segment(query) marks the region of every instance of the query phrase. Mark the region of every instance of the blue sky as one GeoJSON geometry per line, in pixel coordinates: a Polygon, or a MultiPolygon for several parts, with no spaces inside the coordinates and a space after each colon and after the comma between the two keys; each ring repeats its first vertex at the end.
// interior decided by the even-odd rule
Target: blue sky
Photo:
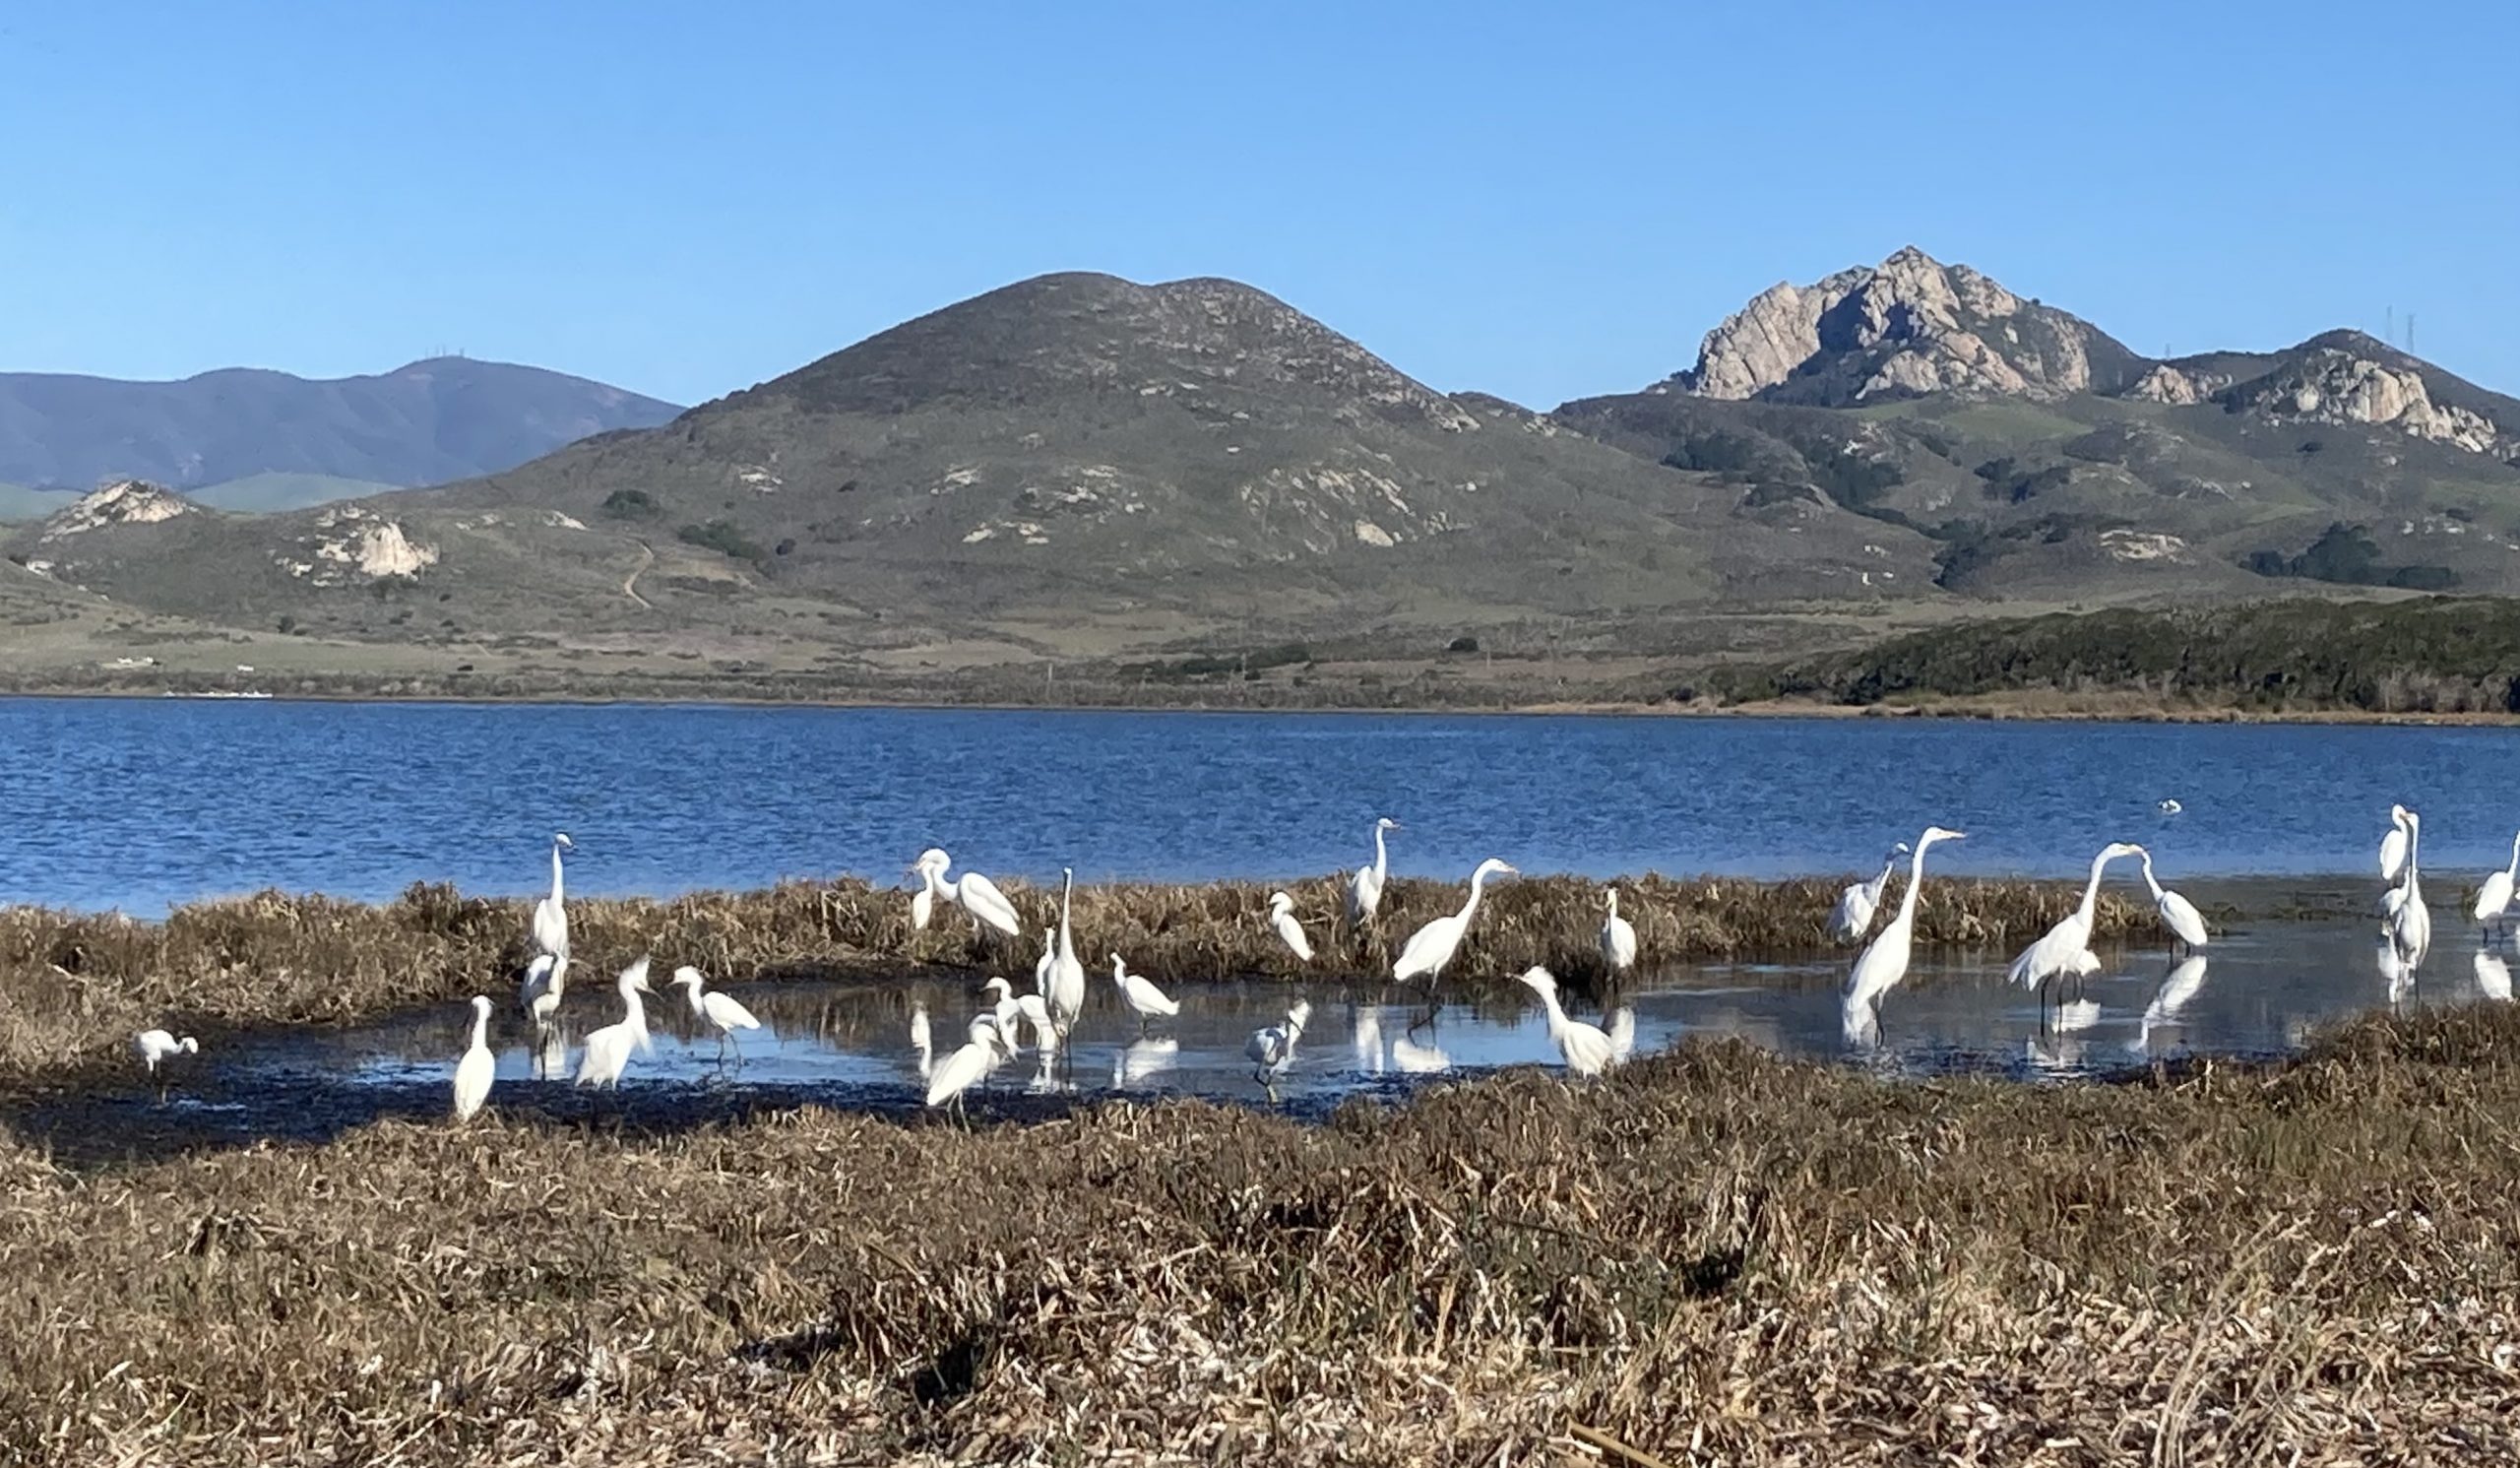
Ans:
{"type": "Polygon", "coordinates": [[[1701,4],[1049,5],[203,3],[20,0],[0,20],[0,367],[167,377],[237,362],[323,376],[383,369],[441,348],[570,370],[689,403],[751,384],[949,301],[1042,271],[1095,268],[1141,280],[1223,274],[1265,287],[1442,389],[1487,389],[1535,405],[1640,386],[1689,362],[1702,332],[1756,290],[1917,245],[2090,318],[2144,352],[2283,345],[2326,328],[2417,313],[2420,352],[2494,388],[2520,393],[2520,18],[2502,5],[1979,5],[1701,4]]]}

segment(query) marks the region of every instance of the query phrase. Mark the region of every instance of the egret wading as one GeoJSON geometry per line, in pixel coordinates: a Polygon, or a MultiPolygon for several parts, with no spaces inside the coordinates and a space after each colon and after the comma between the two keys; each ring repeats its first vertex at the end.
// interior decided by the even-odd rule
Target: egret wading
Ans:
{"type": "Polygon", "coordinates": [[[616,1090],[632,1052],[652,1049],[641,994],[653,992],[647,981],[651,958],[644,955],[620,974],[615,984],[625,1006],[625,1018],[587,1035],[574,1084],[616,1090]]]}
{"type": "Polygon", "coordinates": [[[167,1076],[161,1065],[168,1065],[178,1055],[195,1055],[200,1052],[196,1037],[188,1036],[178,1039],[165,1029],[151,1029],[136,1033],[134,1040],[136,1049],[150,1077],[157,1082],[158,1099],[162,1106],[166,1098],[167,1076]]]}
{"type": "Polygon", "coordinates": [[[455,1119],[460,1123],[469,1120],[479,1112],[488,1097],[494,1077],[495,1060],[485,1039],[493,1002],[486,995],[475,995],[471,1002],[474,1012],[470,1046],[458,1062],[453,1077],[453,1110],[455,1119]]]}
{"type": "Polygon", "coordinates": [[[1358,868],[1349,883],[1346,896],[1346,916],[1352,928],[1359,928],[1372,923],[1377,915],[1387,882],[1388,866],[1385,833],[1400,828],[1399,823],[1388,817],[1377,818],[1373,831],[1375,857],[1371,865],[1358,868]]]}
{"type": "Polygon", "coordinates": [[[1912,958],[1914,926],[1925,854],[1936,842],[1965,839],[1965,833],[1929,826],[1915,845],[1911,855],[1908,883],[1896,914],[1854,963],[1842,998],[1842,1021],[1849,1043],[1861,1043],[1877,1033],[1879,1000],[1905,977],[1912,958]]]}
{"type": "Polygon", "coordinates": [[[1310,963],[1315,955],[1311,942],[1293,913],[1293,898],[1284,890],[1271,894],[1268,923],[1272,930],[1300,962],[1310,963]]]}
{"type": "Polygon", "coordinates": [[[720,1056],[723,1061],[730,1043],[737,1060],[741,1060],[740,1041],[735,1038],[735,1031],[760,1029],[760,1021],[740,1002],[721,991],[704,991],[704,977],[696,968],[686,965],[675,969],[671,982],[686,988],[692,1011],[718,1033],[720,1041],[720,1056]]]}
{"type": "Polygon", "coordinates": [[[1600,951],[1613,978],[1622,976],[1637,963],[1638,941],[1633,925],[1618,914],[1618,889],[1613,886],[1606,889],[1606,915],[1598,934],[1600,951]]]}
{"type": "Polygon", "coordinates": [[[1308,1020],[1311,1009],[1308,1000],[1298,999],[1290,1009],[1283,1023],[1253,1032],[1246,1043],[1245,1054],[1255,1065],[1254,1079],[1262,1084],[1272,1104],[1277,1103],[1277,1082],[1293,1063],[1296,1045],[1308,1020]]]}
{"type": "Polygon", "coordinates": [[[1393,968],[1393,980],[1403,982],[1423,976],[1431,987],[1455,955],[1466,936],[1480,900],[1485,880],[1492,874],[1515,874],[1517,869],[1500,859],[1489,858],[1473,870],[1467,901],[1457,913],[1428,921],[1409,938],[1393,968]]]}
{"type": "Polygon", "coordinates": [[[1121,956],[1116,952],[1110,955],[1114,982],[1126,1006],[1139,1017],[1142,1035],[1154,1018],[1175,1016],[1179,1011],[1178,1001],[1166,995],[1152,981],[1127,970],[1121,956]]]}
{"type": "Polygon", "coordinates": [[[2474,918],[2480,924],[2488,942],[2494,937],[2497,925],[2502,925],[2507,934],[2507,920],[2514,893],[2515,879],[2520,877],[2520,835],[2515,835],[2510,866],[2488,875],[2481,885],[2473,911],[2474,918]]]}
{"type": "Polygon", "coordinates": [[[562,852],[573,848],[573,842],[565,832],[553,834],[551,849],[551,880],[549,893],[536,905],[531,918],[531,936],[539,953],[564,958],[569,954],[569,926],[564,904],[564,877],[562,852]]]}
{"type": "Polygon", "coordinates": [[[964,1096],[1012,1054],[1012,1049],[993,1015],[984,1013],[972,1018],[966,1043],[932,1066],[924,1098],[925,1106],[932,1109],[950,1104],[959,1117],[966,1117],[964,1096]]]}
{"type": "Polygon", "coordinates": [[[1085,1003],[1087,988],[1085,969],[1076,953],[1072,925],[1073,869],[1062,867],[1063,882],[1056,950],[1048,972],[1048,985],[1041,990],[1063,1045],[1085,1003]]]}
{"type": "Polygon", "coordinates": [[[2044,1013],[2046,991],[2057,979],[2082,976],[2081,957],[2089,948],[2095,925],[2099,890],[2109,863],[2120,858],[2142,854],[2143,848],[2129,843],[2111,843],[2094,857],[2083,897],[2077,907],[2020,954],[2008,969],[2008,982],[2040,992],[2044,1013]]]}
{"type": "Polygon", "coordinates": [[[1909,849],[1906,843],[1897,843],[1886,856],[1880,871],[1874,878],[1850,884],[1843,889],[1829,920],[1830,933],[1838,942],[1854,942],[1869,931],[1883,894],[1900,859],[1909,849]]]}
{"type": "Polygon", "coordinates": [[[2391,921],[2390,935],[2409,981],[2426,960],[2431,933],[2431,918],[2420,887],[2420,814],[2408,808],[2403,828],[2408,838],[2397,907],[2391,921]]]}
{"type": "Polygon", "coordinates": [[[2155,877],[2152,858],[2148,850],[2140,848],[2142,875],[2159,915],[2178,943],[2183,943],[2191,952],[2208,944],[2210,935],[2200,912],[2190,901],[2174,891],[2164,888],[2155,877]]]}
{"type": "Polygon", "coordinates": [[[1535,966],[1518,977],[1520,982],[1538,993],[1544,1007],[1550,1039],[1556,1046],[1568,1070],[1579,1078],[1596,1078],[1624,1058],[1608,1030],[1568,1017],[1561,1005],[1554,977],[1544,967],[1535,966]]]}

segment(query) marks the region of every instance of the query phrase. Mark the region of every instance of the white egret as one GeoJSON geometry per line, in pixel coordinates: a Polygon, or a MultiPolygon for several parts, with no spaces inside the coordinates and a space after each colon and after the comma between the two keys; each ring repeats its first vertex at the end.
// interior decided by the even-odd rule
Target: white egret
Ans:
{"type": "Polygon", "coordinates": [[[151,1029],[136,1033],[134,1041],[147,1072],[158,1082],[158,1094],[161,1105],[165,1098],[165,1079],[158,1071],[161,1063],[171,1061],[177,1054],[198,1054],[199,1045],[196,1037],[186,1036],[178,1039],[164,1029],[151,1029]]]}
{"type": "Polygon", "coordinates": [[[540,1033],[552,1024],[563,996],[569,961],[566,956],[547,952],[536,955],[520,987],[520,1006],[540,1033]]]}
{"type": "Polygon", "coordinates": [[[1246,1055],[1255,1065],[1254,1079],[1263,1085],[1272,1103],[1277,1101],[1276,1083],[1293,1063],[1296,1045],[1309,1018],[1310,1006],[1307,1000],[1299,999],[1290,1008],[1283,1024],[1254,1031],[1246,1043],[1246,1055]]]}
{"type": "Polygon", "coordinates": [[[1035,992],[1045,995],[1049,987],[1051,970],[1055,960],[1056,928],[1043,928],[1043,949],[1035,966],[1033,977],[1035,992]]]}
{"type": "Polygon", "coordinates": [[[2386,986],[2389,1005],[2396,1007],[2412,992],[2413,972],[2400,954],[2393,937],[2384,936],[2375,946],[2375,965],[2386,986]]]}
{"type": "Polygon", "coordinates": [[[2409,847],[2409,835],[2406,822],[2409,812],[2402,804],[2392,804],[2390,815],[2392,829],[2383,839],[2379,853],[2380,874],[2384,882],[2394,884],[2407,858],[2409,847]]]}
{"type": "Polygon", "coordinates": [[[616,1089],[633,1050],[650,1050],[645,1008],[639,995],[653,992],[646,981],[651,959],[644,955],[621,973],[616,982],[625,1009],[625,1019],[588,1034],[575,1079],[577,1085],[616,1089]]]}
{"type": "Polygon", "coordinates": [[[1377,914],[1388,879],[1388,866],[1385,833],[1400,828],[1399,823],[1388,817],[1377,818],[1373,831],[1376,858],[1371,865],[1358,868],[1349,884],[1346,903],[1347,920],[1353,928],[1371,923],[1377,914]]]}
{"type": "Polygon", "coordinates": [[[1428,921],[1409,938],[1393,968],[1393,979],[1404,982],[1423,975],[1431,986],[1454,956],[1465,937],[1479,904],[1486,878],[1492,874],[1515,874],[1517,869],[1499,859],[1491,858],[1481,862],[1472,873],[1468,898],[1458,913],[1428,921]]]}
{"type": "Polygon", "coordinates": [[[1599,947],[1614,978],[1635,966],[1638,954],[1637,938],[1632,925],[1618,914],[1618,890],[1614,886],[1606,889],[1606,915],[1598,934],[1599,947]]]}
{"type": "Polygon", "coordinates": [[[740,1043],[735,1037],[735,1031],[760,1029],[760,1021],[736,999],[722,991],[704,991],[704,976],[694,967],[686,965],[675,969],[671,983],[686,987],[693,1013],[719,1032],[722,1060],[727,1045],[732,1044],[739,1063],[741,1057],[740,1043]]]}
{"type": "Polygon", "coordinates": [[[1559,1000],[1554,977],[1544,967],[1535,966],[1519,976],[1519,981],[1534,990],[1544,1003],[1550,1040],[1556,1045],[1567,1069],[1577,1077],[1595,1078],[1619,1061],[1610,1034],[1596,1025],[1568,1018],[1559,1000]]]}
{"type": "Polygon", "coordinates": [[[467,1121],[481,1109],[491,1089],[495,1067],[494,1056],[486,1042],[486,1032],[493,1002],[485,995],[475,995],[472,1001],[474,1015],[471,1044],[459,1061],[453,1076],[454,1117],[458,1122],[467,1121]]]}
{"type": "Polygon", "coordinates": [[[2400,888],[2401,898],[2391,922],[2391,938],[2403,960],[2409,978],[2422,965],[2428,950],[2431,927],[2430,914],[2420,890],[2420,815],[2411,808],[2404,813],[2408,843],[2400,888]]]}
{"type": "Polygon", "coordinates": [[[1180,1041],[1170,1036],[1142,1036],[1114,1055],[1111,1084],[1123,1089],[1139,1084],[1172,1067],[1177,1061],[1180,1041]]]}
{"type": "Polygon", "coordinates": [[[564,957],[569,953],[569,927],[564,903],[564,884],[562,851],[574,848],[570,837],[565,832],[553,834],[551,851],[551,884],[549,894],[538,902],[531,914],[531,936],[540,953],[564,957]]]}
{"type": "Polygon", "coordinates": [[[967,870],[960,878],[948,880],[946,874],[952,860],[942,848],[930,848],[920,855],[912,870],[921,877],[925,907],[914,897],[913,920],[914,928],[925,926],[925,916],[938,896],[961,907],[979,925],[1013,938],[1021,933],[1021,925],[1012,904],[995,884],[982,874],[967,870]]]}
{"type": "Polygon", "coordinates": [[[1178,1015],[1179,1002],[1167,996],[1151,981],[1127,970],[1121,955],[1115,952],[1110,955],[1114,982],[1126,1006],[1140,1018],[1142,1034],[1153,1018],[1178,1015]]]}
{"type": "Polygon", "coordinates": [[[1403,1074],[1434,1074],[1448,1070],[1452,1063],[1448,1054],[1437,1046],[1417,1044],[1405,1034],[1391,1038],[1390,1047],[1392,1067],[1403,1074]]]}
{"type": "Polygon", "coordinates": [[[2108,863],[2121,857],[2140,854],[2143,848],[2127,843],[2110,843],[2094,858],[2084,895],[2079,905],[2016,958],[2008,971],[2009,983],[2044,992],[2054,980],[2076,974],[2078,959],[2089,947],[2095,923],[2099,889],[2108,863]]]}
{"type": "Polygon", "coordinates": [[[1856,959],[1843,994],[1843,1020],[1848,1039],[1856,1043],[1871,1033],[1877,1024],[1879,998],[1904,979],[1912,957],[1914,925],[1925,855],[1930,846],[1940,841],[1965,839],[1965,833],[1929,826],[1912,850],[1908,884],[1895,917],[1856,959]]]}
{"type": "Polygon", "coordinates": [[[1039,993],[1024,993],[1016,996],[1018,1015],[1023,1022],[1030,1027],[1035,1048],[1046,1053],[1056,1052],[1060,1045],[1060,1038],[1045,999],[1039,993]]]}
{"type": "Polygon", "coordinates": [[[932,1071],[932,1037],[929,1017],[923,1002],[914,1002],[909,1026],[910,1043],[916,1056],[917,1073],[922,1081],[929,1079],[932,1071]]]}
{"type": "Polygon", "coordinates": [[[1269,924],[1273,931],[1299,960],[1308,963],[1314,959],[1314,951],[1307,934],[1292,914],[1293,900],[1286,891],[1273,892],[1269,900],[1270,909],[1269,924]]]}
{"type": "Polygon", "coordinates": [[[1829,920],[1830,934],[1836,941],[1853,942],[1864,936],[1877,914],[1880,900],[1901,857],[1909,851],[1906,843],[1897,843],[1885,857],[1881,870],[1873,879],[1849,884],[1842,892],[1829,920]]]}
{"type": "Polygon", "coordinates": [[[982,993],[989,998],[988,1012],[999,1030],[1000,1036],[1011,1049],[1016,1041],[1015,1023],[1021,1012],[1020,1002],[1015,996],[1010,983],[1002,977],[991,976],[982,987],[982,993]]]}
{"type": "Polygon", "coordinates": [[[973,1018],[969,1027],[967,1043],[933,1065],[923,1102],[933,1109],[951,1103],[959,1115],[964,1112],[964,1095],[1011,1055],[1012,1052],[993,1015],[983,1013],[973,1018]]]}
{"type": "Polygon", "coordinates": [[[1048,971],[1048,984],[1041,989],[1062,1040],[1073,1026],[1084,1005],[1087,987],[1085,969],[1076,953],[1071,920],[1072,910],[1073,869],[1062,867],[1063,885],[1057,935],[1057,951],[1048,971]]]}
{"type": "Polygon", "coordinates": [[[2140,848],[2142,875],[2159,915],[2178,942],[2183,942],[2191,951],[2206,946],[2209,941],[2209,933],[2200,912],[2190,901],[2174,891],[2164,888],[2156,878],[2149,850],[2140,848]]]}
{"type": "Polygon", "coordinates": [[[2474,972],[2482,996],[2495,1001],[2508,1002],[2513,998],[2512,979],[2508,966],[2500,957],[2481,949],[2473,957],[2474,972]]]}
{"type": "Polygon", "coordinates": [[[2510,865],[2504,869],[2488,874],[2482,884],[2473,909],[2473,916],[2484,927],[2489,941],[2495,925],[2506,920],[2514,896],[2515,879],[2520,879],[2520,834],[2515,834],[2510,865]]]}

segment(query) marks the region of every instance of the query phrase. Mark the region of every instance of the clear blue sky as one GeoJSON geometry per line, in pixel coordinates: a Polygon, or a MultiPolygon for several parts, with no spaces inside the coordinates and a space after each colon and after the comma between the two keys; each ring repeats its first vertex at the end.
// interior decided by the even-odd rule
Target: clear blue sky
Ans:
{"type": "Polygon", "coordinates": [[[1918,245],[2090,318],[2142,351],[2266,346],[2416,311],[2420,352],[2496,389],[2520,390],[2520,19],[2503,4],[1791,4],[911,5],[18,1],[0,20],[0,366],[165,377],[237,362],[323,376],[384,369],[441,347],[560,368],[691,403],[778,374],[902,319],[1040,271],[1095,268],[1141,280],[1223,274],[1268,288],[1440,388],[1492,390],[1534,405],[1640,386],[1689,362],[1703,332],[1756,290],[1918,245]]]}

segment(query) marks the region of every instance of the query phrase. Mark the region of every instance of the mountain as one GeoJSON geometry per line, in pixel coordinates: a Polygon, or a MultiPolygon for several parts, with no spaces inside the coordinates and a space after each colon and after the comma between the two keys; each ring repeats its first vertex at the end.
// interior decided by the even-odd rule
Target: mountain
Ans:
{"type": "Polygon", "coordinates": [[[441,356],[379,375],[316,381],[259,369],[221,369],[175,382],[138,382],[53,374],[0,373],[0,482],[84,491],[109,479],[136,478],[194,492],[251,478],[275,476],[236,507],[268,508],[345,487],[356,492],[441,482],[508,469],[593,433],[661,424],[679,412],[674,406],[584,379],[526,366],[441,356]]]}

